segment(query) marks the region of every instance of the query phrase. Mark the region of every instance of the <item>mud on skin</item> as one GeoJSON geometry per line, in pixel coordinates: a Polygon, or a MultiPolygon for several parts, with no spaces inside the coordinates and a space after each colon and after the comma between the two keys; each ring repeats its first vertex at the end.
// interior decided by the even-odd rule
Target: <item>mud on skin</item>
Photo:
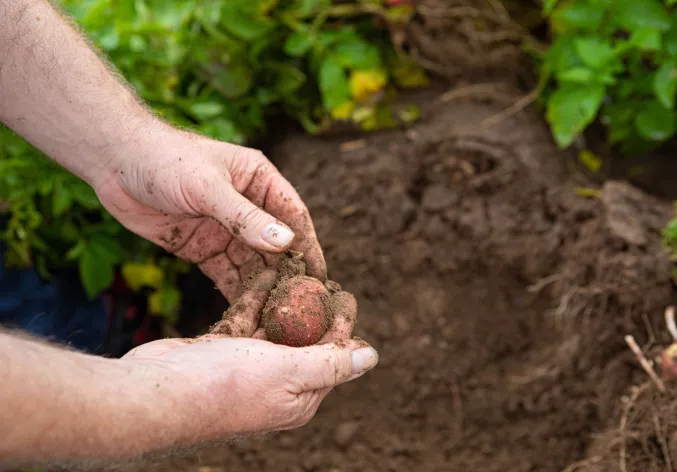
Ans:
{"type": "MultiPolygon", "coordinates": [[[[336,296],[341,290],[341,285],[334,281],[329,280],[324,283],[314,278],[306,276],[306,266],[302,253],[289,250],[275,267],[269,269],[275,270],[276,276],[261,281],[259,276],[262,270],[254,272],[244,284],[243,291],[254,291],[264,297],[265,304],[260,314],[260,325],[271,342],[297,347],[311,345],[319,342],[331,324],[335,313],[339,316],[355,316],[341,306],[344,301],[342,297],[336,296]]],[[[231,336],[242,336],[249,332],[253,332],[251,316],[245,316],[252,306],[245,297],[240,297],[224,314],[222,320],[209,329],[209,334],[231,336]]],[[[356,320],[346,320],[352,326],[356,320]]]]}

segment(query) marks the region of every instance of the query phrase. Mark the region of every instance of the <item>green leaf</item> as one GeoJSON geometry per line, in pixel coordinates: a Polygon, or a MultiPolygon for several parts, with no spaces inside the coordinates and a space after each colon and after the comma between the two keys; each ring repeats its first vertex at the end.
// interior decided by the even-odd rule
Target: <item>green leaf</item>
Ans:
{"type": "Polygon", "coordinates": [[[285,53],[292,57],[301,57],[307,53],[314,43],[315,39],[314,35],[307,31],[297,32],[288,37],[285,43],[284,49],[285,53]]]}
{"type": "Polygon", "coordinates": [[[348,80],[345,71],[340,65],[332,56],[328,56],[321,64],[318,79],[324,105],[326,109],[332,110],[342,105],[351,99],[351,93],[348,80]]]}
{"type": "Polygon", "coordinates": [[[376,69],[381,67],[381,60],[378,49],[375,45],[366,42],[358,38],[352,38],[341,42],[334,45],[333,49],[334,57],[341,66],[347,69],[376,69]]]}
{"type": "Polygon", "coordinates": [[[593,80],[595,76],[594,71],[590,69],[582,67],[576,67],[569,69],[562,72],[557,75],[557,79],[562,82],[587,83],[593,80]]]}
{"type": "Polygon", "coordinates": [[[558,0],[545,0],[544,3],[542,11],[544,16],[549,16],[555,8],[557,6],[558,0]]]}
{"type": "Polygon", "coordinates": [[[655,51],[661,49],[662,32],[656,29],[650,28],[640,28],[633,32],[630,39],[630,43],[640,49],[646,51],[655,51]]]}
{"type": "Polygon", "coordinates": [[[586,65],[594,69],[598,69],[606,65],[615,55],[612,45],[610,41],[597,38],[581,38],[575,40],[576,52],[583,62],[586,65]]]}
{"type": "Polygon", "coordinates": [[[102,209],[102,205],[95,192],[89,185],[80,179],[77,179],[72,182],[69,182],[72,197],[79,205],[88,210],[98,210],[102,209]]]}
{"type": "Polygon", "coordinates": [[[226,98],[232,99],[242,97],[247,94],[254,84],[254,74],[252,70],[246,62],[239,58],[227,64],[203,64],[203,69],[214,89],[221,93],[226,98]]]}
{"type": "Polygon", "coordinates": [[[223,104],[216,102],[205,102],[201,103],[195,103],[190,106],[190,112],[197,120],[201,121],[205,121],[210,119],[215,118],[223,114],[225,110],[225,106],[223,104]]]}
{"type": "Polygon", "coordinates": [[[86,292],[90,299],[94,298],[111,285],[114,274],[114,269],[112,264],[98,260],[96,253],[90,250],[86,247],[79,260],[79,269],[82,282],[86,292]]]}
{"type": "Polygon", "coordinates": [[[156,291],[149,296],[149,310],[151,314],[165,316],[170,324],[174,324],[176,321],[180,307],[181,298],[181,292],[174,287],[165,287],[156,291]]]}
{"type": "Polygon", "coordinates": [[[635,126],[641,137],[650,141],[655,141],[662,142],[669,138],[675,133],[676,127],[676,119],[674,110],[663,107],[659,102],[651,101],[646,104],[640,111],[635,119],[635,126]]]}
{"type": "Polygon", "coordinates": [[[557,144],[562,148],[568,147],[583,130],[593,121],[602,103],[605,93],[605,87],[600,84],[593,84],[587,87],[582,87],[576,84],[563,84],[551,96],[547,106],[547,118],[553,132],[557,144]]]}
{"type": "Polygon", "coordinates": [[[283,98],[295,92],[304,84],[306,77],[304,73],[299,69],[288,64],[278,64],[270,69],[276,72],[275,77],[276,78],[274,86],[275,89],[283,98]]]}
{"type": "Polygon", "coordinates": [[[254,16],[249,12],[245,12],[240,8],[236,2],[228,1],[223,3],[221,14],[220,26],[229,33],[241,39],[248,41],[252,41],[268,34],[276,27],[276,23],[269,18],[264,16],[254,16]]]}
{"type": "Polygon", "coordinates": [[[620,100],[620,101],[606,105],[603,109],[601,116],[601,122],[609,128],[609,139],[611,143],[615,143],[620,142],[628,138],[632,133],[634,125],[633,121],[637,113],[637,107],[635,102],[626,100],[620,100]]]}
{"type": "Polygon", "coordinates": [[[320,8],[324,6],[328,6],[331,4],[330,0],[299,0],[295,2],[295,7],[294,11],[296,17],[300,18],[304,18],[310,15],[314,12],[320,10],[320,8]]]}
{"type": "Polygon", "coordinates": [[[677,56],[677,14],[673,14],[671,20],[671,28],[664,34],[663,39],[663,50],[673,57],[677,56]]]}
{"type": "Polygon", "coordinates": [[[56,184],[52,196],[52,212],[54,216],[59,217],[61,216],[72,207],[73,201],[72,195],[69,188],[64,185],[63,181],[59,180],[56,184]]]}
{"type": "Polygon", "coordinates": [[[601,25],[606,13],[606,7],[602,5],[598,5],[577,1],[566,3],[552,12],[552,20],[558,29],[566,30],[596,31],[601,25]]]}
{"type": "Polygon", "coordinates": [[[547,74],[551,74],[567,70],[581,65],[581,61],[578,56],[576,48],[576,37],[563,35],[557,37],[546,54],[543,64],[543,71],[547,74]]]}
{"type": "Polygon", "coordinates": [[[631,31],[647,28],[662,31],[667,31],[671,26],[670,17],[664,7],[659,0],[617,0],[612,7],[615,17],[615,23],[624,29],[631,31]]]}
{"type": "Polygon", "coordinates": [[[666,108],[675,108],[675,95],[677,91],[677,69],[672,61],[667,61],[659,68],[654,77],[654,91],[656,96],[662,105],[666,108]]]}

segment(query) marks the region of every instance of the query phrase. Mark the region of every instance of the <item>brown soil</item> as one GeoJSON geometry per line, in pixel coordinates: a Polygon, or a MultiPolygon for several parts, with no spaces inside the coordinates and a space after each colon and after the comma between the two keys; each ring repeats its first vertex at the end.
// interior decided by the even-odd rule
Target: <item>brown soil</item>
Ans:
{"type": "MultiPolygon", "coordinates": [[[[468,88],[423,99],[422,121],[408,131],[396,130],[353,139],[290,136],[270,156],[298,189],[310,209],[327,259],[330,277],[356,296],[360,308],[355,335],[370,341],[380,352],[380,364],[371,373],[332,392],[309,425],[262,440],[245,440],[224,448],[172,459],[142,470],[339,472],[438,471],[526,472],[621,471],[631,472],[677,470],[677,420],[674,397],[657,393],[623,339],[631,333],[646,352],[657,353],[672,341],[663,322],[663,309],[676,301],[670,265],[660,243],[660,231],[672,214],[672,205],[620,181],[607,181],[586,197],[576,192],[576,187],[593,185],[571,169],[569,157],[556,149],[540,114],[528,111],[493,119],[506,108],[506,98],[523,95],[502,86],[468,88]]],[[[474,40],[469,25],[502,24],[500,9],[473,22],[455,19],[441,1],[427,0],[410,39],[419,56],[446,78],[459,76],[457,67],[484,75],[493,70],[519,70],[500,61],[518,61],[513,54],[520,32],[511,30],[507,49],[487,56],[493,36],[481,36],[475,50],[460,56],[459,47],[474,40]],[[458,33],[444,36],[450,26],[458,33]]],[[[480,2],[451,1],[462,7],[500,4],[489,0],[480,2]]]]}
{"type": "MultiPolygon", "coordinates": [[[[203,451],[197,456],[173,458],[151,470],[252,471],[559,471],[587,457],[590,470],[619,470],[619,427],[632,387],[647,380],[624,341],[624,335],[633,334],[642,346],[667,346],[670,339],[662,321],[664,308],[674,300],[670,266],[660,246],[659,231],[671,215],[671,206],[619,181],[604,184],[597,199],[578,196],[574,189],[586,181],[571,174],[538,115],[523,113],[484,130],[481,123],[502,108],[467,102],[450,107],[435,101],[426,104],[425,120],[411,130],[386,132],[346,145],[346,141],[292,137],[273,156],[310,206],[332,277],[357,297],[360,315],[355,334],[377,347],[382,361],[371,374],[334,390],[308,426],[263,440],[247,440],[217,451],[203,451]]],[[[652,409],[658,412],[667,448],[676,426],[671,401],[645,386],[625,423],[627,471],[665,470],[660,438],[656,438],[652,409]]]]}

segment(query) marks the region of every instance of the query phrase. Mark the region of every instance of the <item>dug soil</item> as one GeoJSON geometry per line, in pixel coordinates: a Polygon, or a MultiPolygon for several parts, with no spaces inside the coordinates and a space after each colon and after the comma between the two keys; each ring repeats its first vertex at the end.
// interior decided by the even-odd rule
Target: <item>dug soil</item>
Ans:
{"type": "Polygon", "coordinates": [[[424,100],[423,120],[411,129],[387,131],[366,137],[326,139],[291,136],[270,156],[295,185],[310,208],[332,277],[357,296],[360,310],[355,334],[371,342],[380,351],[381,364],[362,378],[334,389],[309,425],[264,439],[244,441],[218,449],[171,459],[143,470],[248,471],[356,471],[365,472],[406,471],[559,472],[563,470],[670,470],[670,439],[675,423],[667,412],[671,400],[655,391],[623,339],[631,333],[647,352],[667,346],[670,340],[662,318],[665,307],[675,302],[670,265],[660,245],[660,230],[672,215],[672,206],[623,183],[611,181],[582,196],[576,189],[590,184],[569,168],[569,157],[557,151],[539,113],[526,111],[485,126],[504,107],[467,100],[448,104],[435,95],[424,100]]]}
{"type": "Polygon", "coordinates": [[[358,297],[359,313],[355,333],[378,348],[381,363],[364,377],[333,390],[309,425],[263,439],[251,439],[141,467],[143,471],[436,472],[545,472],[602,471],[645,472],[677,470],[677,417],[672,384],[667,382],[668,394],[660,394],[626,344],[625,335],[633,335],[650,360],[671,342],[663,317],[665,308],[676,302],[670,263],[661,245],[660,231],[672,215],[674,206],[618,180],[595,185],[577,172],[570,155],[557,150],[540,112],[529,108],[516,114],[503,112],[526,92],[509,88],[523,77],[519,45],[523,35],[497,1],[423,0],[420,6],[421,17],[409,31],[411,51],[431,69],[455,83],[449,92],[430,91],[417,98],[423,119],[409,130],[392,130],[365,136],[324,138],[290,135],[268,155],[295,185],[310,209],[328,262],[329,276],[358,297]]]}

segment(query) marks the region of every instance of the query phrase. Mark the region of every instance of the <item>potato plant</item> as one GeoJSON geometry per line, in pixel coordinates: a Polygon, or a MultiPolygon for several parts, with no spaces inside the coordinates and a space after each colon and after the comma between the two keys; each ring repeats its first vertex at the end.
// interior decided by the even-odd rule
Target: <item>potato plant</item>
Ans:
{"type": "MultiPolygon", "coordinates": [[[[267,135],[267,121],[274,116],[288,116],[312,133],[322,133],[341,120],[367,131],[406,123],[417,116],[410,110],[396,113],[389,103],[396,88],[426,86],[426,75],[391,41],[414,14],[412,4],[391,4],[377,0],[351,1],[334,4],[329,0],[62,0],[61,4],[115,67],[157,114],[173,124],[222,140],[242,144],[267,135]]],[[[171,317],[176,315],[180,302],[175,279],[187,267],[161,250],[124,230],[102,207],[90,187],[52,163],[10,130],[0,128],[0,196],[5,223],[0,236],[7,247],[4,264],[10,267],[34,267],[47,278],[52,270],[77,265],[87,294],[93,298],[109,287],[118,268],[129,285],[136,289],[151,287],[151,312],[171,317]]]]}

